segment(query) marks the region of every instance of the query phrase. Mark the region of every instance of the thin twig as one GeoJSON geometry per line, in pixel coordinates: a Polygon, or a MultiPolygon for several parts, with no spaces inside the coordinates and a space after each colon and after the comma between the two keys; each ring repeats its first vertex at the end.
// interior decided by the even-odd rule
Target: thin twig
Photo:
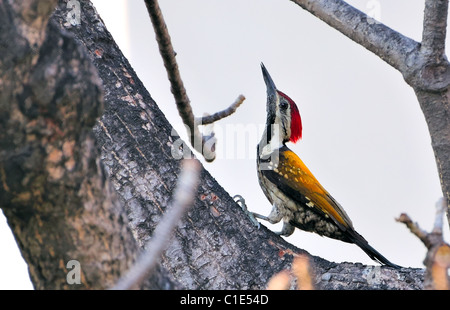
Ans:
{"type": "Polygon", "coordinates": [[[191,145],[200,153],[203,155],[206,161],[210,162],[215,159],[215,140],[209,140],[214,138],[214,134],[205,137],[199,130],[186,90],[182,81],[177,62],[175,58],[176,54],[172,45],[170,36],[159,5],[157,0],[145,0],[145,2],[150,18],[153,25],[160,52],[171,84],[171,90],[174,96],[179,114],[183,122],[187,127],[191,145]]]}
{"type": "Polygon", "coordinates": [[[192,109],[179,71],[177,62],[175,58],[175,53],[172,45],[170,36],[160,8],[157,0],[146,0],[145,2],[153,25],[160,52],[163,59],[164,64],[166,68],[171,85],[171,90],[175,98],[180,114],[184,123],[190,127],[193,127],[194,123],[194,118],[192,109]]]}
{"type": "Polygon", "coordinates": [[[137,288],[155,267],[161,255],[168,243],[173,230],[179,222],[181,218],[192,204],[199,180],[200,163],[194,159],[185,159],[182,163],[182,169],[179,177],[172,204],[154,231],[152,238],[145,247],[145,252],[141,254],[135,263],[125,276],[122,277],[112,289],[119,290],[123,290],[137,288]]]}
{"type": "Polygon", "coordinates": [[[395,220],[397,221],[405,224],[409,230],[421,240],[425,245],[428,249],[431,245],[428,237],[428,233],[420,228],[418,224],[418,223],[412,221],[412,220],[407,214],[403,213],[395,220]]]}
{"type": "Polygon", "coordinates": [[[238,97],[233,104],[226,109],[222,111],[217,112],[212,115],[204,116],[200,118],[200,119],[196,121],[201,125],[205,125],[213,123],[226,117],[227,117],[235,112],[240,105],[244,102],[245,98],[243,95],[239,95],[238,97]]]}
{"type": "MultiPolygon", "coordinates": [[[[159,48],[159,50],[165,66],[171,86],[171,90],[174,96],[178,110],[184,124],[187,125],[190,131],[190,141],[193,146],[198,145],[197,141],[203,141],[197,127],[195,125],[195,120],[191,105],[184,86],[175,57],[175,52],[173,48],[170,36],[159,5],[157,0],[144,0],[154,29],[159,48]]],[[[199,153],[202,153],[201,148],[199,153]]]]}

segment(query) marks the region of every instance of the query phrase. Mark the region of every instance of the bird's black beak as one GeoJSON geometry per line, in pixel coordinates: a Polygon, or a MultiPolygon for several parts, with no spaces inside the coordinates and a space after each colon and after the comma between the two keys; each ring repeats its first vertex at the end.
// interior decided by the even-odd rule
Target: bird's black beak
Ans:
{"type": "Polygon", "coordinates": [[[274,96],[276,93],[276,87],[269,73],[263,63],[261,63],[261,67],[265,83],[266,85],[268,98],[270,96],[274,96]]]}
{"type": "Polygon", "coordinates": [[[266,109],[267,109],[268,116],[275,113],[277,98],[277,90],[275,85],[269,73],[263,63],[261,63],[261,66],[262,72],[266,86],[267,92],[267,105],[266,109]]]}

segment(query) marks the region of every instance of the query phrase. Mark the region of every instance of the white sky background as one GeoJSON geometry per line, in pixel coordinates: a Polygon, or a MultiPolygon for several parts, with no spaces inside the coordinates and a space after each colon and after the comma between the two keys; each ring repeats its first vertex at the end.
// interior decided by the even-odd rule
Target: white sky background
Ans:
{"type": "MultiPolygon", "coordinates": [[[[374,55],[289,1],[261,0],[184,0],[161,0],[160,4],[176,51],[181,74],[195,113],[200,116],[205,112],[212,113],[226,108],[242,93],[247,99],[235,114],[215,124],[218,158],[212,163],[203,165],[231,195],[239,194],[245,197],[249,210],[268,215],[271,208],[257,181],[255,154],[265,120],[266,91],[259,64],[264,62],[278,88],[290,96],[298,104],[303,124],[303,139],[290,147],[299,155],[322,184],[342,205],[352,220],[356,230],[366,238],[372,246],[394,263],[404,266],[422,267],[426,249],[418,239],[394,219],[405,211],[427,231],[433,226],[436,202],[442,194],[428,130],[423,115],[413,91],[404,81],[401,74],[374,55]]],[[[143,0],[95,0],[94,3],[108,28],[137,73],[170,122],[184,139],[186,134],[179,117],[154,37],[153,31],[143,0]]],[[[421,40],[424,0],[353,0],[347,2],[377,18],[382,22],[417,41],[421,40]]],[[[333,261],[346,261],[376,264],[357,246],[297,230],[287,241],[311,253],[333,261]]],[[[26,268],[4,219],[0,219],[0,289],[31,288],[26,268]]],[[[275,231],[282,226],[262,223],[275,231]]],[[[448,231],[447,222],[443,228],[448,231]]]]}

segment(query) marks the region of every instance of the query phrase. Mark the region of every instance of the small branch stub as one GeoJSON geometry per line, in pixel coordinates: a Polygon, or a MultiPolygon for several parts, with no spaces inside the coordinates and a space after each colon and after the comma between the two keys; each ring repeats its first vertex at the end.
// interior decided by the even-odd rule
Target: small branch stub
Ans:
{"type": "Polygon", "coordinates": [[[397,221],[405,224],[413,234],[417,236],[424,244],[428,250],[424,263],[426,270],[424,285],[425,289],[447,290],[450,289],[450,278],[449,274],[450,264],[450,246],[444,242],[442,233],[443,225],[443,220],[444,214],[447,209],[446,198],[441,198],[436,205],[436,214],[434,226],[432,232],[428,233],[420,228],[418,224],[412,221],[410,217],[406,214],[401,214],[397,221]]]}
{"type": "Polygon", "coordinates": [[[204,116],[196,120],[199,125],[205,125],[210,124],[229,116],[235,112],[240,105],[244,102],[245,98],[243,95],[239,95],[235,102],[226,109],[222,111],[214,113],[213,115],[204,116]]]}

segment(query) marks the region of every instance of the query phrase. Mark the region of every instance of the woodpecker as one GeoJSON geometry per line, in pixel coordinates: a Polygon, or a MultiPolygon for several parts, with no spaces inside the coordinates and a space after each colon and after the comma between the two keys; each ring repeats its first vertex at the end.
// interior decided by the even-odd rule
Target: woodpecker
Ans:
{"type": "Polygon", "coordinates": [[[340,205],[325,189],[318,181],[299,157],[285,145],[288,141],[295,143],[302,138],[302,123],[299,111],[295,102],[284,93],[277,89],[265,66],[261,63],[262,72],[267,90],[267,117],[265,129],[262,138],[257,147],[257,170],[259,183],[265,195],[272,205],[272,210],[268,216],[252,213],[255,217],[269,222],[273,224],[283,221],[282,230],[276,234],[290,236],[296,228],[349,243],[353,243],[360,247],[370,258],[382,264],[395,268],[401,267],[392,263],[372,247],[360,234],[356,232],[349,217],[340,205]]]}

